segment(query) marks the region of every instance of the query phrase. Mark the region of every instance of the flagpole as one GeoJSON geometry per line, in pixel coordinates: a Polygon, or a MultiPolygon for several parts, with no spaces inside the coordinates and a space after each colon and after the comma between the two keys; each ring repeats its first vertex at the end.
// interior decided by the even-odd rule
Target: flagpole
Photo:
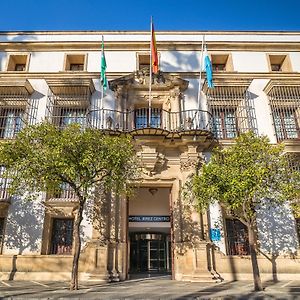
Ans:
{"type": "Polygon", "coordinates": [[[148,114],[148,127],[150,127],[151,123],[151,104],[152,98],[151,100],[152,86],[152,46],[153,40],[152,42],[153,36],[153,32],[152,17],[151,15],[150,28],[150,32],[151,36],[150,41],[150,59],[149,76],[149,100],[148,105],[149,103],[148,114]]]}
{"type": "Polygon", "coordinates": [[[203,34],[202,39],[201,53],[200,64],[200,71],[199,80],[198,97],[197,99],[198,103],[198,110],[200,110],[200,108],[201,102],[200,104],[201,98],[202,82],[202,76],[203,60],[204,45],[204,41],[205,37],[203,34]]]}
{"type": "MultiPolygon", "coordinates": [[[[100,127],[103,128],[104,121],[103,118],[104,117],[103,114],[103,106],[104,90],[104,82],[100,80],[101,87],[101,91],[100,108],[100,112],[101,116],[100,121],[101,119],[100,127]]],[[[104,54],[103,52],[104,52],[103,46],[104,42],[104,38],[102,34],[102,36],[101,53],[101,65],[102,63],[102,58],[104,54]]],[[[101,67],[102,69],[102,64],[101,67]]]]}

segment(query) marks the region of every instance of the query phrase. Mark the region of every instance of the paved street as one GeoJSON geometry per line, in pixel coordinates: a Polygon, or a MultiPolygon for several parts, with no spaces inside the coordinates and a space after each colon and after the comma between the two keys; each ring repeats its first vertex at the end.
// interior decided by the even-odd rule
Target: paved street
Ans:
{"type": "Polygon", "coordinates": [[[72,292],[68,291],[68,282],[22,281],[0,281],[0,293],[1,299],[35,299],[39,298],[48,299],[144,299],[207,299],[211,298],[216,299],[300,299],[300,281],[287,281],[275,283],[269,282],[264,282],[265,292],[253,293],[253,286],[252,282],[246,281],[241,282],[205,283],[196,283],[171,281],[168,275],[164,277],[132,280],[124,282],[107,284],[108,283],[90,282],[83,282],[80,286],[80,290],[72,292]]]}

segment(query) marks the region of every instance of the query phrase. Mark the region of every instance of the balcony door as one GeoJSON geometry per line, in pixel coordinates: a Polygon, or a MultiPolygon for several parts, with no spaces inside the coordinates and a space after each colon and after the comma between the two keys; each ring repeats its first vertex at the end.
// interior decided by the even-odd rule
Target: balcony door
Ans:
{"type": "Polygon", "coordinates": [[[134,113],[135,123],[135,128],[137,129],[150,127],[153,128],[160,128],[161,126],[161,115],[162,111],[161,108],[151,108],[151,118],[149,112],[149,108],[138,108],[140,109],[135,109],[134,113]],[[150,123],[149,120],[149,116],[150,118],[150,123]]]}

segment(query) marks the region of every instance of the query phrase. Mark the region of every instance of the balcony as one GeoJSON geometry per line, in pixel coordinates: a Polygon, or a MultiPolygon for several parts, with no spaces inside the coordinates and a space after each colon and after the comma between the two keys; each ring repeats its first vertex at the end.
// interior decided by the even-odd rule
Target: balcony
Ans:
{"type": "Polygon", "coordinates": [[[155,135],[164,135],[171,137],[185,135],[204,135],[208,136],[212,135],[211,130],[211,115],[209,112],[202,110],[187,110],[179,112],[173,112],[157,108],[138,108],[140,109],[122,111],[106,109],[90,110],[87,116],[88,123],[91,127],[109,131],[122,132],[127,132],[136,135],[148,134],[155,135]]]}

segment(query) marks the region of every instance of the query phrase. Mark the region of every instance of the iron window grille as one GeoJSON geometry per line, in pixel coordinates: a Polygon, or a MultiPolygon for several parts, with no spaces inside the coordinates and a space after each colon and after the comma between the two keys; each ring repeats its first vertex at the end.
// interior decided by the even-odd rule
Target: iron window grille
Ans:
{"type": "Polygon", "coordinates": [[[269,94],[270,104],[273,120],[274,127],[276,135],[278,141],[289,139],[300,139],[300,131],[299,127],[300,117],[300,86],[276,86],[271,89],[269,94]]]}
{"type": "Polygon", "coordinates": [[[217,86],[213,89],[209,89],[207,92],[207,101],[209,109],[212,115],[212,130],[215,137],[219,139],[233,139],[241,133],[249,131],[257,132],[257,127],[253,101],[250,96],[249,92],[245,91],[245,87],[233,86],[217,86]]]}
{"type": "Polygon", "coordinates": [[[226,229],[227,243],[227,247],[228,255],[249,255],[250,253],[249,243],[248,238],[248,230],[246,226],[242,222],[237,219],[226,219],[226,229]]]}
{"type": "Polygon", "coordinates": [[[46,116],[49,121],[53,124],[63,129],[67,126],[75,123],[80,124],[82,128],[86,128],[88,123],[89,114],[90,106],[90,94],[87,89],[84,89],[80,87],[67,87],[62,88],[58,94],[54,94],[51,90],[49,90],[47,103],[46,110],[46,116]]]}
{"type": "Polygon", "coordinates": [[[159,108],[151,108],[151,117],[149,114],[149,108],[141,108],[139,109],[135,109],[134,114],[135,112],[135,128],[137,129],[149,127],[154,128],[160,128],[161,126],[161,116],[162,110],[159,108]],[[149,119],[149,115],[150,117],[150,122],[149,119]]]}
{"type": "Polygon", "coordinates": [[[36,123],[37,115],[38,104],[38,100],[33,98],[31,100],[30,96],[21,93],[15,92],[17,93],[3,94],[0,93],[0,139],[11,139],[15,137],[26,125],[32,125],[36,123]]]}
{"type": "Polygon", "coordinates": [[[59,218],[53,218],[52,231],[52,237],[51,241],[50,254],[61,255],[68,255],[72,254],[73,236],[73,225],[74,221],[73,219],[59,218]]]}
{"type": "Polygon", "coordinates": [[[5,222],[5,218],[1,217],[0,220],[0,255],[2,252],[2,250],[4,238],[4,230],[5,222]]]}

